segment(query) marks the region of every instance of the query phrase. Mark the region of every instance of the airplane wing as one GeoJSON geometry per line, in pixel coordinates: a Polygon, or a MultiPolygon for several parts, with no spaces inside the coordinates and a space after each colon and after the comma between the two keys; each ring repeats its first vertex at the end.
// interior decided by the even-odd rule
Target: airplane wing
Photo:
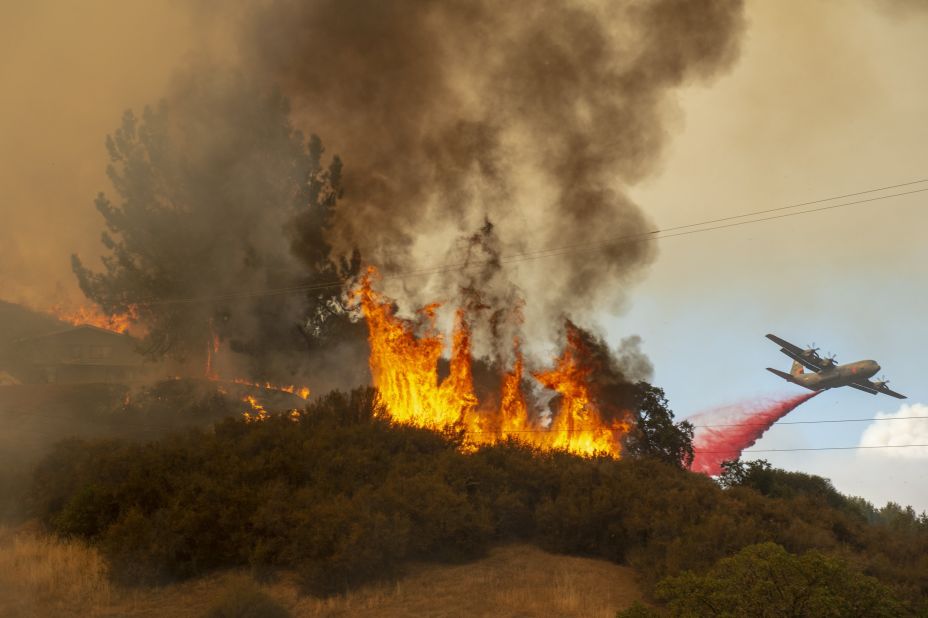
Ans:
{"type": "Polygon", "coordinates": [[[772,334],[767,334],[766,338],[781,346],[781,351],[788,356],[800,363],[808,369],[817,372],[823,371],[824,366],[820,363],[820,359],[817,354],[807,356],[803,354],[804,349],[788,342],[772,334]]]}
{"type": "Polygon", "coordinates": [[[867,380],[862,382],[847,384],[851,387],[873,395],[880,393],[900,399],[907,399],[907,397],[890,389],[884,385],[878,385],[871,381],[867,380]]]}
{"type": "Polygon", "coordinates": [[[907,399],[907,396],[894,391],[884,386],[878,391],[889,396],[894,397],[898,399],[907,399]]]}
{"type": "Polygon", "coordinates": [[[869,394],[876,395],[879,391],[874,388],[868,386],[864,384],[856,383],[850,383],[846,385],[869,394]]]}

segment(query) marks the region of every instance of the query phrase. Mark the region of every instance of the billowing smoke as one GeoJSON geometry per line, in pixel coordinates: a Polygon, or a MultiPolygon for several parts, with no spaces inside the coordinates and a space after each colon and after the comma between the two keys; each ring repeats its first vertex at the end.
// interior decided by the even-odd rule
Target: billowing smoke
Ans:
{"type": "Polygon", "coordinates": [[[798,395],[791,398],[760,402],[741,403],[716,409],[693,415],[687,418],[696,428],[693,445],[695,455],[690,467],[692,471],[714,476],[722,473],[721,463],[739,459],[743,450],[752,446],[777,421],[803,403],[820,393],[815,391],[798,395]]]}
{"type": "Polygon", "coordinates": [[[666,117],[674,88],[715,77],[735,59],[744,23],[741,0],[547,1],[533,3],[352,0],[277,0],[254,10],[247,20],[244,57],[293,99],[297,123],[319,133],[329,148],[344,158],[344,196],[332,230],[333,243],[344,251],[358,246],[364,258],[383,269],[390,294],[409,306],[456,294],[455,279],[443,274],[390,279],[388,275],[460,262],[460,256],[445,249],[489,220],[495,224],[508,283],[523,290],[527,331],[548,330],[562,312],[580,320],[595,312],[621,310],[628,286],[656,256],[653,242],[607,242],[617,238],[636,238],[651,229],[648,219],[626,194],[627,187],[655,171],[667,139],[666,117]],[[570,248],[556,256],[528,262],[521,255],[550,248],[570,248]]]}
{"type": "Polygon", "coordinates": [[[363,326],[349,323],[338,304],[339,289],[318,286],[350,274],[357,261],[332,261],[324,236],[338,192],[340,161],[326,156],[317,137],[308,139],[291,125],[286,98],[245,74],[196,66],[178,74],[162,102],[139,113],[126,112],[121,125],[107,139],[112,190],[99,195],[95,204],[105,220],[103,270],[74,256],[72,266],[83,291],[108,313],[134,312],[145,327],[144,350],[154,358],[170,357],[186,365],[180,368],[185,374],[215,377],[245,376],[290,384],[311,372],[319,385],[347,387],[367,380],[350,367],[363,366],[363,326]],[[349,355],[358,361],[338,369],[345,382],[327,377],[312,352],[324,344],[333,360],[349,355]]]}
{"type": "MultiPolygon", "coordinates": [[[[629,2],[551,0],[530,6],[471,1],[274,0],[251,5],[238,36],[241,52],[234,72],[198,69],[182,71],[163,104],[136,121],[130,117],[110,142],[114,187],[121,201],[98,200],[111,234],[103,241],[112,255],[103,278],[75,259],[75,271],[85,292],[109,313],[139,302],[153,352],[196,358],[200,349],[238,353],[251,377],[288,381],[301,357],[325,334],[331,348],[359,361],[360,325],[347,324],[335,290],[317,287],[356,275],[362,260],[380,267],[388,292],[405,310],[437,300],[466,305],[475,324],[476,353],[505,364],[520,332],[525,346],[546,341],[565,317],[586,325],[592,315],[621,310],[629,285],[655,257],[655,244],[641,240],[651,226],[626,189],[655,170],[666,141],[666,117],[674,88],[716,76],[735,60],[743,24],[741,0],[661,0],[629,2]],[[320,135],[328,153],[339,153],[344,166],[310,139],[308,152],[296,126],[320,135]],[[177,301],[176,309],[156,308],[145,299],[177,301]],[[264,295],[261,290],[292,289],[297,293],[264,295]],[[291,103],[273,93],[278,86],[291,103]]],[[[648,377],[651,367],[632,338],[619,353],[630,377],[648,377]]]]}
{"type": "Polygon", "coordinates": [[[919,16],[923,16],[928,13],[928,3],[923,0],[872,0],[873,3],[880,9],[891,15],[901,18],[907,18],[919,16]]]}

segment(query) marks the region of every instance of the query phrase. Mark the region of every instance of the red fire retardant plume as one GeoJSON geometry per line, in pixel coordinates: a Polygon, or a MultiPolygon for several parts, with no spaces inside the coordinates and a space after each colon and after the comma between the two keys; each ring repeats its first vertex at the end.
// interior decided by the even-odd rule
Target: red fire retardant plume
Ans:
{"type": "Polygon", "coordinates": [[[713,476],[721,474],[721,462],[738,459],[742,451],[753,445],[774,423],[803,403],[816,396],[819,392],[810,392],[786,399],[736,404],[693,415],[686,419],[696,426],[694,438],[694,458],[689,470],[713,476]]]}

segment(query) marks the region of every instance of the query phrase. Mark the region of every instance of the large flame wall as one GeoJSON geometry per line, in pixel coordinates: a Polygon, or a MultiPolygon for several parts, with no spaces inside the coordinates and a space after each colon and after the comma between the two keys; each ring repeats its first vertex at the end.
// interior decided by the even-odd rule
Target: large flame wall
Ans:
{"type": "Polygon", "coordinates": [[[545,449],[562,449],[579,454],[605,453],[618,458],[621,454],[623,436],[631,429],[627,414],[619,420],[606,421],[592,395],[592,373],[579,331],[568,323],[566,347],[552,369],[531,374],[542,386],[561,395],[557,410],[550,419],[536,410],[531,410],[523,390],[524,364],[518,340],[514,341],[515,357],[513,367],[500,376],[499,395],[492,404],[482,404],[475,393],[471,351],[471,330],[464,310],[457,310],[453,332],[448,375],[439,381],[438,366],[444,350],[444,338],[434,327],[436,304],[420,310],[420,334],[416,334],[416,323],[396,317],[391,302],[373,290],[372,284],[377,272],[370,268],[358,292],[369,330],[371,374],[381,402],[391,418],[399,422],[434,429],[454,428],[463,430],[468,444],[485,444],[512,437],[545,449]]]}

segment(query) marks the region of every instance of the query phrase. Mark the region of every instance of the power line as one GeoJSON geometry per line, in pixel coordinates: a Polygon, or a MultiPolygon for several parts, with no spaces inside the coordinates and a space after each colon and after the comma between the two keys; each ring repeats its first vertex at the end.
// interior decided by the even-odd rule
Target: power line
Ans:
{"type": "MultiPolygon", "coordinates": [[[[928,448],[928,444],[906,444],[902,445],[869,445],[847,446],[764,449],[740,450],[736,449],[722,450],[710,450],[694,449],[696,454],[741,454],[783,452],[830,451],[841,450],[864,450],[898,448],[928,448]]],[[[16,433],[27,433],[55,437],[50,433],[28,428],[8,428],[4,430],[16,433]]],[[[149,433],[159,426],[147,426],[142,433],[149,433]]],[[[184,426],[176,426],[172,427],[162,426],[161,428],[167,429],[182,430],[184,426]]],[[[87,437],[106,438],[104,435],[85,436],[87,437]]],[[[466,433],[489,433],[487,432],[463,432],[466,433]]],[[[527,433],[528,431],[506,433],[527,433]]]]}
{"type": "MultiPolygon", "coordinates": [[[[743,454],[750,453],[783,452],[816,451],[847,450],[872,449],[901,448],[920,447],[928,447],[928,444],[907,444],[903,445],[871,445],[828,447],[787,448],[783,449],[765,449],[749,450],[739,451],[743,454]]],[[[725,454],[739,452],[735,450],[717,451],[708,451],[698,450],[697,453],[716,454],[725,454]]]]}
{"type": "MultiPolygon", "coordinates": [[[[100,419],[102,428],[111,429],[130,428],[151,431],[159,429],[172,430],[180,430],[190,425],[184,425],[182,418],[178,424],[164,424],[147,422],[142,419],[111,419],[100,419]]],[[[593,427],[587,428],[503,430],[499,431],[466,431],[460,432],[465,435],[499,435],[534,434],[579,433],[599,431],[610,431],[608,427],[593,427]]],[[[849,419],[792,421],[780,421],[771,426],[801,424],[816,424],[908,420],[928,420],[928,416],[908,416],[904,417],[849,419]]],[[[18,420],[22,421],[36,419],[67,422],[81,420],[76,417],[69,416],[34,414],[19,414],[6,421],[18,420]]],[[[747,426],[766,427],[767,423],[732,423],[730,424],[695,425],[694,428],[707,428],[747,426]]],[[[47,433],[39,429],[6,426],[6,429],[31,431],[37,433],[47,433]]],[[[223,419],[203,419],[203,422],[219,422],[223,419]]],[[[237,418],[236,414],[226,418],[237,418]]]]}
{"type": "MultiPolygon", "coordinates": [[[[906,417],[852,419],[820,420],[798,421],[787,421],[777,422],[772,425],[765,423],[740,423],[728,424],[696,425],[692,427],[699,428],[734,427],[740,426],[769,427],[773,428],[779,425],[836,423],[880,421],[911,420],[924,419],[928,420],[928,416],[910,416],[906,417]]],[[[527,433],[577,433],[610,430],[606,427],[595,427],[591,428],[547,429],[505,430],[498,431],[464,431],[463,434],[501,434],[505,435],[527,433]]]]}
{"type": "MultiPolygon", "coordinates": [[[[854,422],[907,420],[928,419],[928,416],[907,416],[905,417],[873,418],[853,419],[817,420],[793,421],[778,421],[771,426],[782,425],[809,424],[839,423],[854,422]]],[[[730,424],[694,425],[695,428],[735,427],[738,426],[767,426],[767,423],[732,423],[730,424]]]]}
{"type": "MultiPolygon", "coordinates": [[[[696,222],[616,237],[591,243],[580,243],[508,255],[500,258],[500,264],[510,264],[562,255],[573,252],[594,250],[605,246],[641,242],[646,242],[700,233],[826,211],[920,193],[928,192],[928,188],[917,189],[880,196],[792,212],[783,211],[845,198],[928,182],[924,179],[827,198],[696,222]],[[781,214],[753,219],[746,218],[779,211],[781,214]]],[[[153,299],[136,303],[152,306],[230,300],[341,288],[347,280],[333,281],[260,290],[238,292],[209,296],[166,299],[153,299]]],[[[403,279],[411,277],[438,274],[464,269],[470,267],[490,264],[489,259],[485,261],[452,263],[409,271],[383,274],[380,279],[403,279]]]]}
{"type": "MultiPolygon", "coordinates": [[[[861,191],[828,198],[823,198],[769,209],[754,211],[750,213],[742,215],[734,215],[713,220],[707,223],[716,223],[743,217],[764,214],[827,202],[881,191],[924,183],[928,182],[928,178],[861,191]]],[[[690,224],[688,225],[682,225],[670,229],[682,229],[688,227],[692,227],[699,224],[690,224]]]]}
{"type": "Polygon", "coordinates": [[[704,227],[698,227],[718,222],[754,216],[763,212],[770,212],[788,207],[733,216],[719,219],[672,227],[613,240],[600,241],[596,243],[589,243],[570,245],[557,249],[544,250],[531,254],[524,254],[517,259],[508,260],[504,258],[500,261],[507,263],[560,255],[579,250],[589,250],[615,243],[620,243],[626,239],[630,242],[643,242],[689,235],[791,217],[819,212],[896,197],[904,196],[928,191],[928,187],[909,191],[820,207],[754,219],[704,227]],[[686,228],[696,228],[670,234],[666,233],[686,228]]]}
{"type": "MultiPolygon", "coordinates": [[[[881,421],[908,420],[928,419],[928,416],[907,416],[905,417],[877,418],[849,419],[791,421],[779,421],[771,425],[767,423],[725,423],[706,425],[693,425],[694,428],[736,427],[740,426],[759,427],[774,427],[778,425],[811,424],[881,421]]],[[[463,434],[489,434],[502,435],[532,433],[577,433],[610,430],[604,427],[588,428],[544,429],[503,430],[499,431],[464,431],[463,434]]]]}

